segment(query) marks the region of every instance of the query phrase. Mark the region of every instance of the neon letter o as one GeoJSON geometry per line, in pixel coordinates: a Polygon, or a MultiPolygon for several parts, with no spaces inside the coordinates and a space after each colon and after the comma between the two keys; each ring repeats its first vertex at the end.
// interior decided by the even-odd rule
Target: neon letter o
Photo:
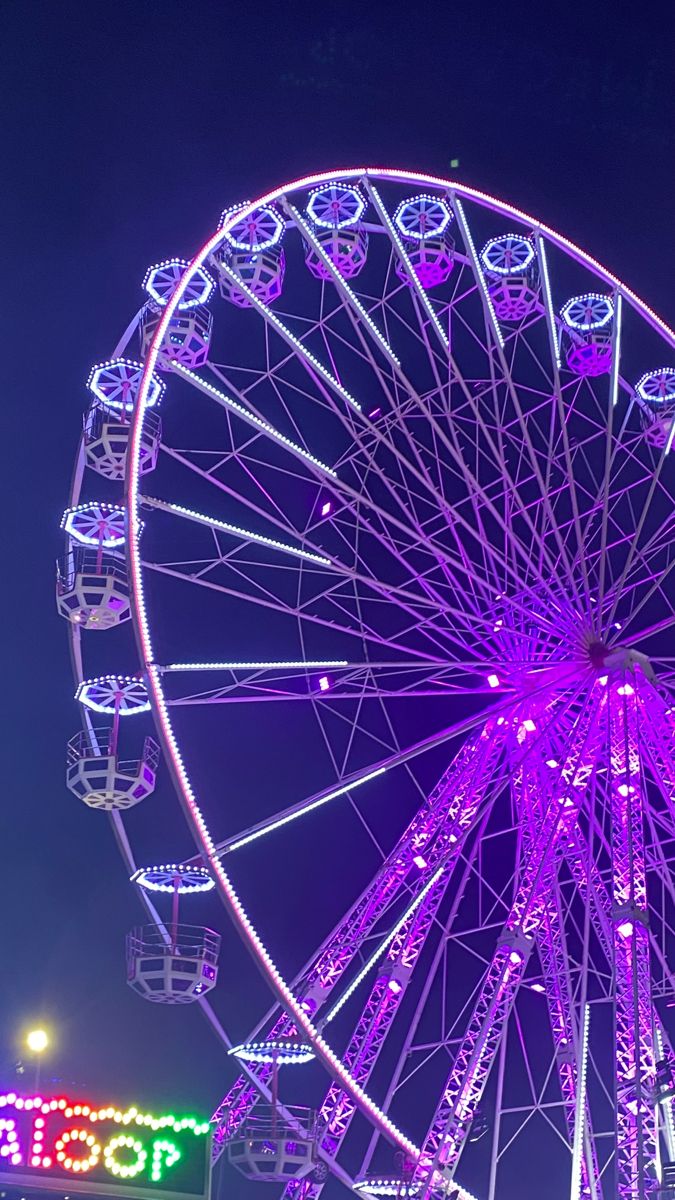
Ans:
{"type": "Polygon", "coordinates": [[[126,1178],[133,1178],[143,1170],[147,1159],[147,1153],[141,1141],[129,1135],[119,1135],[112,1138],[104,1148],[104,1165],[112,1174],[126,1178]],[[115,1152],[122,1147],[132,1150],[136,1155],[135,1162],[127,1164],[119,1163],[115,1157],[115,1152]]]}

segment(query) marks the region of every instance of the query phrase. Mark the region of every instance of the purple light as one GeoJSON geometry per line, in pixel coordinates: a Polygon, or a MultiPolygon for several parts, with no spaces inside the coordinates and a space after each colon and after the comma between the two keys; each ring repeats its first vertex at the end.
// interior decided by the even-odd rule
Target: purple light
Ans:
{"type": "Polygon", "coordinates": [[[330,501],[323,502],[321,509],[321,516],[324,517],[328,516],[332,510],[332,505],[330,501]]]}
{"type": "Polygon", "coordinates": [[[381,412],[381,408],[377,407],[368,414],[369,418],[372,419],[379,415],[381,412]]]}
{"type": "Polygon", "coordinates": [[[388,988],[393,994],[398,995],[402,990],[402,986],[396,979],[392,978],[388,982],[388,988]]]}
{"type": "Polygon", "coordinates": [[[634,927],[632,921],[624,921],[621,925],[617,926],[617,931],[621,937],[628,938],[632,935],[634,927]]]}
{"type": "Polygon", "coordinates": [[[422,855],[417,854],[413,859],[414,865],[420,869],[423,869],[427,867],[427,862],[422,855]]]}
{"type": "Polygon", "coordinates": [[[328,676],[321,676],[319,679],[319,688],[321,692],[327,692],[330,688],[330,681],[328,676]]]}
{"type": "Polygon", "coordinates": [[[500,681],[499,677],[495,674],[490,674],[487,678],[487,682],[489,687],[494,689],[500,686],[500,681]]]}

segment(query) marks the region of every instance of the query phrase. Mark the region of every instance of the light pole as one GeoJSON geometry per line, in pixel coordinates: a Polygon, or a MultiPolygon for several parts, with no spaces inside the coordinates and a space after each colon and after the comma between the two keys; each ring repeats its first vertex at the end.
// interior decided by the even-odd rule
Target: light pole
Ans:
{"type": "Polygon", "coordinates": [[[25,1041],[26,1047],[33,1056],[34,1064],[34,1084],[36,1091],[40,1088],[40,1072],[42,1056],[48,1048],[50,1044],[50,1039],[48,1034],[44,1028],[36,1028],[31,1030],[26,1034],[25,1041]]]}

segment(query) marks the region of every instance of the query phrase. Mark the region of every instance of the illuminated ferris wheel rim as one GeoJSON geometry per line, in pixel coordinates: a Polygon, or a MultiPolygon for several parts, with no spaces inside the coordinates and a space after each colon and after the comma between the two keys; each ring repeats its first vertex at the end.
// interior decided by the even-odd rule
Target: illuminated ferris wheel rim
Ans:
{"type": "Polygon", "coordinates": [[[297,190],[336,180],[369,179],[447,189],[449,193],[472,200],[505,216],[519,220],[545,236],[622,295],[656,331],[675,344],[675,334],[642,300],[588,254],[559,234],[522,211],[457,182],[413,172],[379,169],[353,168],[308,176],[269,192],[239,210],[211,236],[190,263],[164,309],[146,359],[131,428],[129,461],[127,469],[126,495],[130,534],[127,543],[135,630],[143,669],[146,673],[153,710],[180,797],[199,846],[214,873],[219,891],[239,930],[268,979],[275,995],[314,1049],[319,1060],[381,1133],[415,1159],[420,1150],[402,1133],[353,1078],[321,1034],[278,971],[237,896],[198,805],[173,730],[162,682],[162,674],[155,661],[147,612],[139,544],[139,465],[140,443],[150,384],[162,340],[191,280],[225,238],[230,224],[243,219],[251,212],[297,190]]]}

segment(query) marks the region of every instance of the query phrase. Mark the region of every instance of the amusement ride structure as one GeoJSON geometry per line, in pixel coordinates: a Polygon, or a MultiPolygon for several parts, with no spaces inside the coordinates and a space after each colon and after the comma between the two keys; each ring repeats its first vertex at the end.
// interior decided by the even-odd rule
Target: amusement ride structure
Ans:
{"type": "Polygon", "coordinates": [[[109,813],[122,855],[146,905],[149,923],[127,937],[128,983],[150,1002],[201,1003],[230,1053],[222,1059],[227,1091],[213,1118],[214,1150],[241,1173],[237,1193],[301,1200],[344,1194],[477,1200],[675,1197],[675,1064],[668,1025],[675,1000],[675,546],[675,336],[647,306],[585,252],[523,212],[455,182],[393,170],[356,169],[306,178],[223,213],[217,229],[192,259],[170,258],[146,271],[142,306],[107,360],[92,367],[57,580],[57,607],[69,624],[83,727],[68,745],[67,785],[82,803],[109,813]],[[208,888],[222,903],[269,985],[270,1010],[230,1036],[227,921],[219,931],[184,923],[178,907],[208,888]],[[162,750],[191,833],[166,866],[145,865],[173,855],[154,789],[162,750]],[[156,736],[135,741],[134,726],[154,718],[156,736]],[[152,899],[164,892],[172,903],[163,917],[152,899]]]}

